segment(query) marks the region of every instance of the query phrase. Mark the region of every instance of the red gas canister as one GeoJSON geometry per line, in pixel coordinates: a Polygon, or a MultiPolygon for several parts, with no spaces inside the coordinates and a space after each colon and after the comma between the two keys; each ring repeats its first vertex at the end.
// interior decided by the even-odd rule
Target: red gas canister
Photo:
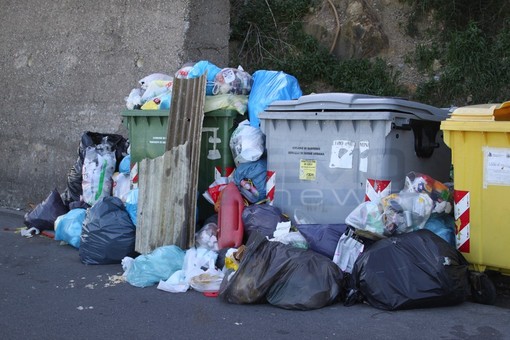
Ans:
{"type": "Polygon", "coordinates": [[[235,183],[231,182],[221,191],[220,204],[218,214],[218,245],[220,249],[225,248],[236,248],[242,245],[244,228],[242,220],[242,213],[245,205],[242,197],[235,183]]]}

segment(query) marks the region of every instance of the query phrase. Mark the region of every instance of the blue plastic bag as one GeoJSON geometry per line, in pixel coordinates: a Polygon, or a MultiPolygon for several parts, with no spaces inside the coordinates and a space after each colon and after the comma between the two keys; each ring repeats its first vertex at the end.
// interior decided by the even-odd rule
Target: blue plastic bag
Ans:
{"type": "Polygon", "coordinates": [[[83,222],[86,216],[86,209],[81,208],[77,208],[71,210],[67,213],[57,219],[56,229],[54,239],[58,241],[63,241],[76,248],[79,248],[83,222]]]}
{"type": "Polygon", "coordinates": [[[259,127],[260,126],[258,115],[266,109],[273,101],[280,100],[287,100],[296,99],[302,96],[302,91],[296,78],[281,71],[274,71],[258,70],[253,75],[253,83],[248,102],[248,111],[250,124],[255,127],[259,127]]]}
{"type": "Polygon", "coordinates": [[[242,195],[251,203],[255,203],[266,198],[266,188],[267,166],[267,162],[265,158],[261,158],[256,161],[238,164],[234,173],[234,181],[238,187],[242,195]]]}
{"type": "Polygon", "coordinates": [[[130,172],[130,165],[131,159],[130,154],[129,154],[124,157],[123,158],[119,164],[119,171],[120,173],[129,174],[130,172]]]}
{"type": "Polygon", "coordinates": [[[187,77],[191,79],[193,78],[197,78],[201,76],[207,72],[206,95],[213,95],[213,89],[215,81],[215,78],[218,72],[222,69],[208,61],[198,61],[192,68],[189,72],[187,77]]]}
{"type": "Polygon", "coordinates": [[[185,252],[182,249],[175,245],[169,245],[156,248],[153,252],[136,257],[130,267],[125,274],[127,282],[136,287],[145,287],[153,285],[157,283],[161,280],[166,280],[174,273],[183,268],[185,252]]]}
{"type": "Polygon", "coordinates": [[[448,214],[432,214],[427,221],[423,229],[427,229],[433,232],[454,247],[456,247],[455,225],[455,221],[454,217],[448,214]]]}
{"type": "Polygon", "coordinates": [[[127,196],[125,204],[126,211],[127,211],[132,222],[136,227],[137,223],[137,214],[138,194],[138,188],[135,188],[130,191],[127,196]]]}

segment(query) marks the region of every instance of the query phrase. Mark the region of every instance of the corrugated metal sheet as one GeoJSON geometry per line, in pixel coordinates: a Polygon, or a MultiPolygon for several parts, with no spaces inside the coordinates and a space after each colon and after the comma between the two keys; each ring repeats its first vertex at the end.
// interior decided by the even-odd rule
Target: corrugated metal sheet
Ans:
{"type": "Polygon", "coordinates": [[[150,252],[160,246],[174,244],[186,249],[194,245],[194,239],[196,219],[196,209],[201,137],[204,111],[206,76],[194,79],[174,79],[172,98],[168,127],[166,151],[164,155],[153,160],[143,160],[139,166],[139,191],[135,250],[143,254],[150,252]]]}

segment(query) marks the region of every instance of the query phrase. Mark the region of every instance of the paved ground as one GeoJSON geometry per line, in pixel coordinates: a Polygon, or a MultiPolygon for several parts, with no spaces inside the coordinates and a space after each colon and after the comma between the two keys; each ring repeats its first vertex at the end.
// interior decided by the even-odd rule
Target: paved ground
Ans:
{"type": "Polygon", "coordinates": [[[134,339],[167,337],[177,339],[203,338],[208,339],[306,339],[310,338],[371,339],[508,339],[510,332],[510,310],[508,302],[508,286],[500,285],[498,300],[494,307],[468,302],[450,307],[391,312],[384,311],[362,304],[348,307],[338,304],[312,311],[290,311],[267,305],[235,305],[226,303],[217,298],[211,298],[194,291],[176,294],[168,293],[152,287],[138,288],[120,280],[122,269],[120,264],[100,266],[85,265],[80,262],[77,250],[52,239],[42,236],[26,238],[15,232],[16,228],[22,226],[22,214],[0,210],[0,308],[2,314],[0,321],[0,333],[3,339],[69,339],[112,338],[134,339]]]}

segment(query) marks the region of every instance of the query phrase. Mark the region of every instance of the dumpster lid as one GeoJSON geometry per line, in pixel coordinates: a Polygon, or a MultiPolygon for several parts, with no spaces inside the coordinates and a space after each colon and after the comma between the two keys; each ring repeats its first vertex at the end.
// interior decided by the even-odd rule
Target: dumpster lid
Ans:
{"type": "Polygon", "coordinates": [[[471,105],[457,108],[452,112],[451,117],[447,120],[472,121],[510,121],[510,101],[506,101],[506,102],[494,104],[487,104],[471,105]]]}
{"type": "MultiPolygon", "coordinates": [[[[321,93],[302,96],[296,100],[282,100],[272,102],[265,110],[265,112],[282,112],[286,111],[301,112],[299,111],[346,112],[367,112],[388,111],[415,115],[418,119],[437,121],[442,121],[448,117],[448,110],[442,109],[428,105],[399,98],[368,95],[364,94],[344,93],[321,93]]],[[[267,114],[263,116],[269,117],[267,114]]]]}

